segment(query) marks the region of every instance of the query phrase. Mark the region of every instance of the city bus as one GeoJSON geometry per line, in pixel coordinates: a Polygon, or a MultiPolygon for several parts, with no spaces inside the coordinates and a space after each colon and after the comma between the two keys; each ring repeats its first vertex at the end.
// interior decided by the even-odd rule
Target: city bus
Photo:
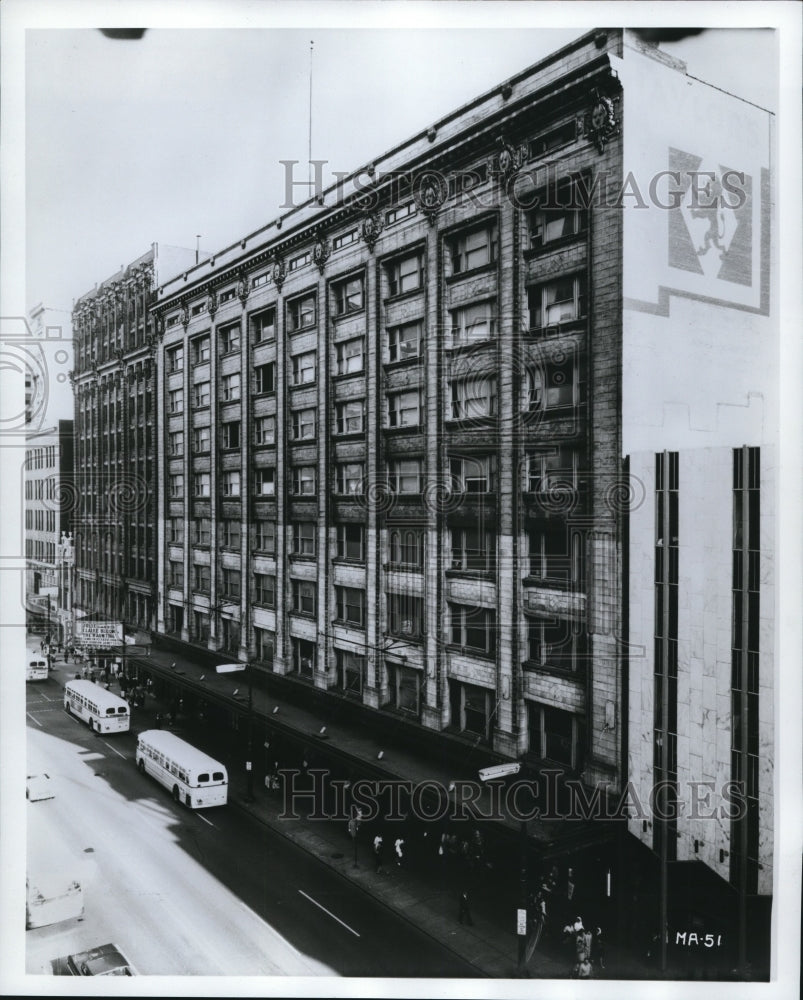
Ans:
{"type": "Polygon", "coordinates": [[[26,681],[33,681],[46,680],[48,677],[48,666],[46,657],[41,654],[29,650],[27,655],[26,664],[26,681]]]}
{"type": "Polygon", "coordinates": [[[169,731],[159,730],[147,730],[139,734],[136,752],[136,763],[140,773],[149,774],[171,791],[174,800],[194,809],[211,807],[226,804],[228,781],[226,769],[223,765],[169,731]]]}
{"type": "Polygon", "coordinates": [[[124,732],[129,730],[130,720],[129,704],[123,699],[91,681],[76,679],[66,682],[64,690],[64,707],[67,712],[75,715],[87,723],[89,727],[98,733],[124,732]]]}

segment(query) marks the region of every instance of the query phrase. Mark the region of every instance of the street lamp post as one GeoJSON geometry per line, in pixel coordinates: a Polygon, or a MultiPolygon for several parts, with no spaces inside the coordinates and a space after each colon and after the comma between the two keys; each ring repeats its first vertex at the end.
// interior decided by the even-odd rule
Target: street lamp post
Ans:
{"type": "Polygon", "coordinates": [[[247,778],[246,801],[250,802],[254,801],[253,768],[253,665],[249,663],[239,663],[234,663],[217,665],[215,669],[217,673],[230,673],[241,672],[246,674],[248,683],[247,746],[246,774],[247,778]]]}
{"type": "MultiPolygon", "coordinates": [[[[527,936],[527,826],[525,818],[520,819],[520,829],[519,898],[517,910],[517,938],[518,944],[517,963],[518,975],[523,976],[525,972],[527,936]]],[[[492,766],[482,769],[478,772],[480,780],[484,782],[516,775],[520,772],[521,765],[518,761],[506,764],[492,766]]]]}

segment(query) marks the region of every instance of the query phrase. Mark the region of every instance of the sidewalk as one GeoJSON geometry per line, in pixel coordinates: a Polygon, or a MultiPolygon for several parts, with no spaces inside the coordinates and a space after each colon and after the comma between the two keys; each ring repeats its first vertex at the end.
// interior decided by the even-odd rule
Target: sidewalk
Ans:
{"type": "MultiPolygon", "coordinates": [[[[229,804],[252,814],[260,822],[290,840],[475,967],[479,975],[504,979],[517,977],[516,886],[496,877],[493,871],[485,871],[476,880],[471,903],[473,926],[458,923],[458,897],[462,879],[455,868],[438,870],[437,840],[427,846],[429,861],[407,854],[403,868],[392,863],[392,837],[385,834],[385,862],[381,871],[376,873],[368,829],[358,832],[356,863],[354,845],[344,821],[281,818],[281,793],[266,791],[261,770],[253,775],[253,800],[248,799],[242,761],[224,750],[214,751],[230,771],[229,804]]],[[[527,964],[526,975],[533,978],[568,979],[574,963],[574,945],[564,944],[545,933],[527,964]]],[[[605,971],[594,969],[594,978],[655,979],[656,970],[608,942],[605,971]]],[[[132,728],[134,732],[155,727],[157,712],[164,716],[169,706],[149,696],[144,707],[132,708],[132,728]]],[[[75,675],[76,667],[60,659],[52,665],[51,675],[61,684],[75,675]]],[[[176,721],[175,732],[182,734],[182,719],[176,721]]],[[[111,689],[120,693],[116,682],[111,689]]]]}

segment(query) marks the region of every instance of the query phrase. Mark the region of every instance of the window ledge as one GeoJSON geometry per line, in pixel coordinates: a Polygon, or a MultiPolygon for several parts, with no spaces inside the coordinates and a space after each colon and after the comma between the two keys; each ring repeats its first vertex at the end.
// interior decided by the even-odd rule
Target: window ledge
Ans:
{"type": "Polygon", "coordinates": [[[393,303],[414,297],[423,294],[426,289],[426,279],[417,288],[384,298],[383,303],[393,303]]]}
{"type": "Polygon", "coordinates": [[[495,570],[479,570],[456,568],[452,567],[445,570],[445,574],[447,578],[476,579],[494,582],[496,575],[495,570]]]}
{"type": "Polygon", "coordinates": [[[540,327],[530,327],[527,333],[530,337],[545,337],[573,331],[575,328],[586,325],[588,318],[586,314],[581,316],[540,327]]]}
{"type": "Polygon", "coordinates": [[[488,652],[471,647],[463,646],[451,643],[446,643],[446,649],[450,652],[482,659],[492,663],[496,662],[496,652],[488,652]]]}
{"type": "Polygon", "coordinates": [[[445,277],[445,284],[453,284],[465,278],[472,278],[480,275],[484,273],[494,273],[497,268],[497,261],[493,260],[464,271],[453,273],[445,277]]]}
{"type": "Polygon", "coordinates": [[[423,422],[416,425],[392,426],[385,426],[382,428],[385,433],[393,435],[406,433],[417,434],[425,433],[426,426],[423,422]]]}
{"type": "Polygon", "coordinates": [[[523,251],[523,260],[530,260],[573,245],[586,243],[588,235],[588,230],[584,229],[577,233],[568,235],[549,241],[545,244],[535,247],[529,247],[523,251]]]}
{"type": "MultiPolygon", "coordinates": [[[[352,372],[337,373],[332,375],[331,378],[332,382],[339,382],[351,378],[359,377],[364,378],[366,373],[364,366],[363,368],[352,372]]],[[[351,401],[349,400],[342,400],[342,402],[351,401]]]]}
{"type": "Polygon", "coordinates": [[[585,681],[585,671],[582,665],[575,668],[566,668],[550,664],[540,664],[535,661],[529,660],[522,660],[522,668],[527,671],[534,673],[542,673],[561,677],[581,683],[585,681]]]}
{"type": "Polygon", "coordinates": [[[559,590],[574,593],[582,594],[584,592],[577,583],[568,580],[564,577],[535,576],[528,574],[522,578],[522,585],[528,587],[539,587],[552,590],[559,590]]]}

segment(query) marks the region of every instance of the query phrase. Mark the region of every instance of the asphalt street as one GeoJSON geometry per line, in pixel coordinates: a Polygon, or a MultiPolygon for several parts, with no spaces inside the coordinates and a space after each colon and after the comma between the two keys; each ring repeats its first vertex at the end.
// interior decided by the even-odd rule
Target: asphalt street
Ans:
{"type": "Polygon", "coordinates": [[[478,972],[305,851],[232,805],[194,812],[174,803],[167,790],[136,770],[134,733],[98,736],[63,710],[61,686],[52,680],[27,686],[28,773],[49,773],[55,798],[28,804],[30,866],[41,862],[42,844],[56,839],[67,849],[84,888],[85,918],[26,932],[26,971],[52,973],[54,960],[74,951],[114,940],[142,975],[326,975],[404,977],[475,977],[478,972]]]}

